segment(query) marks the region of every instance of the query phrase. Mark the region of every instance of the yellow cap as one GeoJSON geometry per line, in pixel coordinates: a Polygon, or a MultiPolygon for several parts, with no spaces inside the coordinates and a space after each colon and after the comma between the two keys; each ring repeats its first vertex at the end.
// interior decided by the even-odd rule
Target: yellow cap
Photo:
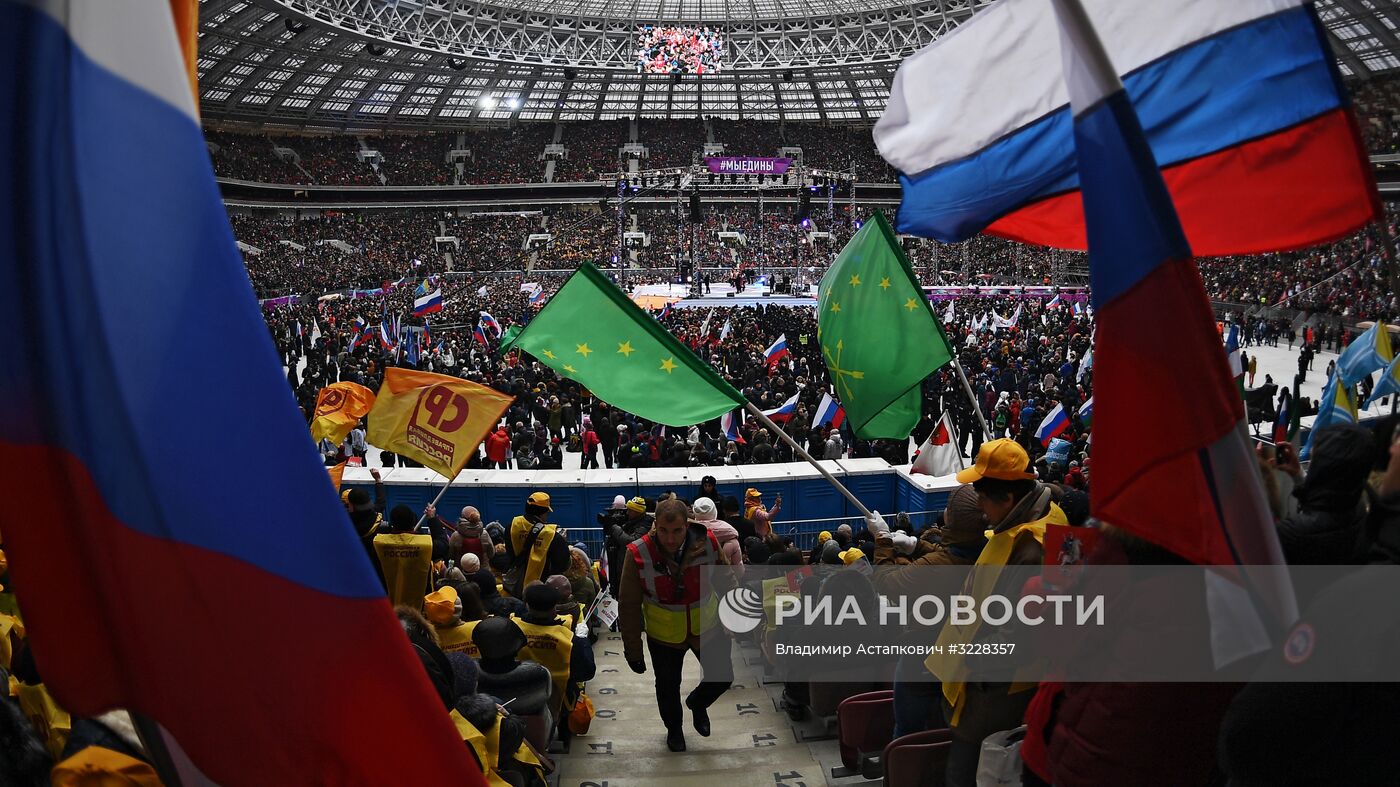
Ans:
{"type": "Polygon", "coordinates": [[[645,499],[639,496],[637,496],[630,499],[626,504],[626,508],[637,513],[646,513],[646,503],[645,499]]]}
{"type": "Polygon", "coordinates": [[[755,488],[748,488],[745,494],[747,498],[757,498],[761,497],[761,492],[755,488]]]}
{"type": "Polygon", "coordinates": [[[542,507],[552,512],[551,502],[548,494],[544,492],[533,492],[528,499],[528,503],[533,505],[542,507]]]}
{"type": "Polygon", "coordinates": [[[824,530],[819,533],[816,544],[819,546],[823,544],[832,538],[832,534],[828,530],[824,530]]]}
{"type": "Polygon", "coordinates": [[[856,547],[852,547],[838,554],[844,564],[848,566],[865,557],[863,551],[856,547]]]}
{"type": "Polygon", "coordinates": [[[158,787],[162,784],[152,766],[119,752],[99,746],[90,746],[54,766],[51,772],[51,782],[54,787],[158,787]]]}
{"type": "Polygon", "coordinates": [[[1030,463],[1028,455],[1023,447],[1011,439],[1002,438],[983,443],[980,448],[974,466],[960,471],[956,477],[958,483],[968,484],[986,478],[1010,481],[1025,480],[1034,480],[1037,476],[1027,471],[1030,463]]]}
{"type": "Polygon", "coordinates": [[[445,584],[443,587],[425,597],[423,607],[425,615],[432,624],[439,625],[447,624],[452,621],[455,611],[455,605],[458,595],[454,588],[445,584]]]}

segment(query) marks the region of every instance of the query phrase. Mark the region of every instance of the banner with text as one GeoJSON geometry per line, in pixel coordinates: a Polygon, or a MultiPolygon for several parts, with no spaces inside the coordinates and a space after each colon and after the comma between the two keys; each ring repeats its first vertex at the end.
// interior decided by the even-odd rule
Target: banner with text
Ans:
{"type": "Polygon", "coordinates": [[[781,175],[786,173],[792,162],[791,158],[747,157],[706,157],[706,163],[711,173],[724,174],[764,174],[781,175]]]}

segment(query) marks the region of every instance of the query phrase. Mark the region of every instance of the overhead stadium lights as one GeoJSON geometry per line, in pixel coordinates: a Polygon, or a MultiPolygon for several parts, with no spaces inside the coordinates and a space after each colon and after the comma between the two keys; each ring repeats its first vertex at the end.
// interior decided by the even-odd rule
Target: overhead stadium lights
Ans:
{"type": "Polygon", "coordinates": [[[516,110],[520,108],[521,104],[521,100],[517,97],[511,97],[506,100],[506,104],[508,108],[512,110],[516,110]]]}
{"type": "Polygon", "coordinates": [[[482,95],[478,100],[478,104],[483,108],[489,110],[495,107],[497,101],[494,96],[486,95],[482,95]]]}

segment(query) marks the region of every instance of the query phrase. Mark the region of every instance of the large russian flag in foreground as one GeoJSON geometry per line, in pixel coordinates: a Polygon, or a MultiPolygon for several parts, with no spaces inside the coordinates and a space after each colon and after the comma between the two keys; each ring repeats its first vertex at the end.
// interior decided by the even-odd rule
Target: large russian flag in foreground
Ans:
{"type": "MultiPolygon", "coordinates": [[[[1246,442],[1243,403],[1234,386],[1202,281],[1169,195],[1129,100],[1076,0],[1052,0],[1064,20],[1065,77],[1075,114],[1073,125],[1087,221],[1091,286],[1098,324],[1095,341],[1094,478],[1090,493],[1094,516],[1166,548],[1194,563],[1212,565],[1283,563],[1255,460],[1246,442]],[[1152,434],[1142,434],[1142,412],[1152,413],[1152,434]]],[[[1293,612],[1290,592],[1279,614],[1289,619],[1293,612]]]]}
{"type": "Polygon", "coordinates": [[[32,645],[45,681],[65,709],[86,717],[120,706],[152,717],[173,734],[200,769],[221,785],[483,783],[395,618],[307,435],[250,287],[216,186],[166,0],[0,0],[0,145],[11,165],[0,182],[0,331],[10,338],[0,365],[0,494],[7,502],[0,521],[32,645]],[[227,484],[191,457],[194,435],[210,424],[235,421],[257,426],[220,432],[228,455],[262,457],[256,480],[227,484]]]}
{"type": "MultiPolygon", "coordinates": [[[[1193,250],[1207,256],[1286,250],[1336,239],[1381,216],[1371,170],[1321,25],[1305,0],[1083,0],[1137,112],[1193,250]]],[[[1082,180],[1051,4],[1040,0],[1003,0],[905,61],[896,74],[888,107],[873,134],[881,153],[901,174],[903,197],[897,229],[954,243],[981,232],[1063,248],[1086,249],[1085,219],[1080,192],[1082,180]]]]}

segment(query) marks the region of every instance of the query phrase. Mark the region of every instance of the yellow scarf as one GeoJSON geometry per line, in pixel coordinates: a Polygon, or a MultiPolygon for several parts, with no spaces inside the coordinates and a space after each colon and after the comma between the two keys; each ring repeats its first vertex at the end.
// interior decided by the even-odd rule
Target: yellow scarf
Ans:
{"type": "MultiPolygon", "coordinates": [[[[963,593],[975,598],[978,604],[992,592],[1020,534],[1027,531],[1043,546],[1046,523],[1067,524],[1067,518],[1058,506],[1051,502],[1046,514],[1041,518],[1014,526],[998,533],[987,532],[987,542],[964,586],[963,593]]],[[[945,698],[954,708],[952,723],[956,727],[966,700],[965,681],[967,674],[964,654],[949,652],[951,645],[974,643],[981,619],[975,619],[970,625],[958,626],[945,622],[937,642],[938,647],[925,661],[925,666],[942,681],[942,690],[945,698]]],[[[1012,685],[1011,693],[1029,687],[1020,687],[1018,682],[1012,685]]]]}

